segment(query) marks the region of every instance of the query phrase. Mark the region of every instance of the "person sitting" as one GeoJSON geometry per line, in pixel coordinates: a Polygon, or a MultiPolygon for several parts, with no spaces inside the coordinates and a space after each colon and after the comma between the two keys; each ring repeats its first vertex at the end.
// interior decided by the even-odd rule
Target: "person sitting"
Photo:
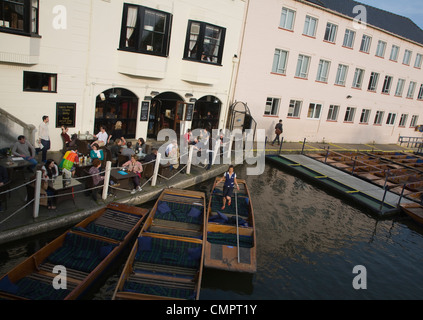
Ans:
{"type": "Polygon", "coordinates": [[[101,161],[104,159],[104,155],[103,150],[99,149],[99,145],[97,143],[93,143],[92,146],[92,150],[90,152],[90,156],[91,160],[98,159],[101,161]]]}
{"type": "Polygon", "coordinates": [[[141,174],[143,170],[142,165],[139,161],[137,161],[135,153],[131,156],[131,160],[130,160],[126,162],[122,165],[123,168],[127,168],[129,172],[131,171],[135,173],[135,175],[132,179],[134,184],[134,188],[131,192],[131,194],[133,194],[137,191],[142,191],[142,189],[140,185],[141,174]]]}
{"type": "Polygon", "coordinates": [[[126,156],[127,156],[129,160],[131,156],[135,154],[135,152],[132,148],[132,144],[129,140],[126,145],[127,146],[126,148],[122,148],[120,152],[122,156],[123,155],[126,156]]]}
{"type": "Polygon", "coordinates": [[[191,129],[188,129],[186,133],[184,134],[184,138],[187,145],[194,145],[199,141],[195,138],[194,138],[191,132],[191,129]]]}
{"type": "Polygon", "coordinates": [[[73,148],[77,148],[77,145],[78,135],[75,133],[71,135],[71,139],[68,145],[68,146],[73,148]]]}
{"type": "Polygon", "coordinates": [[[54,196],[53,181],[57,176],[58,178],[59,172],[58,168],[53,159],[48,159],[43,167],[41,168],[43,180],[47,182],[47,186],[46,190],[48,198],[47,200],[48,202],[48,209],[56,209],[56,200],[54,196]]]}
{"type": "Polygon", "coordinates": [[[135,146],[135,150],[139,151],[138,152],[138,156],[144,158],[146,155],[146,146],[147,146],[144,139],[142,138],[138,138],[137,142],[135,146]]]}
{"type": "Polygon", "coordinates": [[[122,140],[120,138],[116,138],[114,141],[113,145],[110,148],[111,153],[112,157],[112,160],[117,160],[120,153],[120,151],[122,147],[122,140]]]}
{"type": "Polygon", "coordinates": [[[38,163],[36,159],[34,158],[36,154],[35,148],[27,141],[26,140],[25,136],[21,135],[17,137],[18,141],[13,145],[12,150],[12,155],[16,156],[21,157],[30,162],[31,164],[31,169],[34,169],[35,167],[38,163]]]}
{"type": "Polygon", "coordinates": [[[121,121],[117,121],[115,124],[114,128],[112,132],[109,136],[107,140],[108,143],[112,142],[117,139],[122,139],[123,137],[122,123],[121,121]]]}
{"type": "Polygon", "coordinates": [[[66,152],[59,165],[60,170],[66,169],[72,172],[72,175],[76,174],[75,173],[75,163],[78,163],[79,161],[78,155],[77,151],[71,150],[70,150],[66,152]]]}
{"type": "Polygon", "coordinates": [[[107,145],[108,135],[106,131],[106,127],[102,125],[101,127],[100,125],[100,132],[96,135],[92,135],[98,139],[92,143],[91,145],[92,147],[94,143],[96,143],[101,147],[107,145]]]}
{"type": "MultiPolygon", "coordinates": [[[[92,178],[93,186],[94,187],[100,186],[105,183],[104,182],[104,176],[100,175],[100,173],[101,161],[98,158],[94,159],[92,163],[92,167],[89,169],[89,173],[92,178]]],[[[94,201],[97,201],[97,196],[98,190],[92,190],[92,197],[94,201]]]]}
{"type": "Polygon", "coordinates": [[[147,155],[144,159],[144,163],[148,163],[152,161],[155,161],[156,160],[158,151],[156,147],[155,149],[154,146],[151,150],[151,153],[147,155]]]}

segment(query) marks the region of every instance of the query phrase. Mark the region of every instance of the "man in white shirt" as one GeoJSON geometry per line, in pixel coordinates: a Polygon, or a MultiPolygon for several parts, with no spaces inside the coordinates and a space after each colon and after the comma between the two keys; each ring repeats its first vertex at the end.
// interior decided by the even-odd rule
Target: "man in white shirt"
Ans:
{"type": "Polygon", "coordinates": [[[38,138],[39,142],[42,146],[42,161],[45,162],[47,158],[47,152],[50,148],[50,142],[48,125],[49,123],[49,117],[45,115],[42,118],[43,122],[39,125],[38,138]]]}
{"type": "Polygon", "coordinates": [[[96,137],[97,137],[97,141],[96,141],[92,143],[97,143],[100,147],[105,146],[107,143],[108,135],[105,130],[107,129],[103,126],[100,126],[100,132],[96,135],[93,136],[96,137]]]}

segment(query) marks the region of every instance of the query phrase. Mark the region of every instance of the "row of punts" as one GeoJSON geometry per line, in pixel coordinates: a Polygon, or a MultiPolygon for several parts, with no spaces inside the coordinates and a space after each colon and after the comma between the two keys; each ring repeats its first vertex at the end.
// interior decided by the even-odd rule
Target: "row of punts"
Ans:
{"type": "Polygon", "coordinates": [[[112,300],[180,299],[199,300],[203,267],[237,272],[256,273],[256,240],[253,208],[250,195],[245,180],[238,179],[240,190],[233,195],[232,205],[222,210],[222,189],[214,185],[207,205],[206,196],[203,192],[190,191],[171,188],[163,191],[150,211],[142,208],[116,203],[109,204],[81,222],[45,246],[0,278],[0,299],[13,300],[70,300],[83,298],[88,290],[113,263],[124,250],[133,244],[113,294],[112,300]]]}

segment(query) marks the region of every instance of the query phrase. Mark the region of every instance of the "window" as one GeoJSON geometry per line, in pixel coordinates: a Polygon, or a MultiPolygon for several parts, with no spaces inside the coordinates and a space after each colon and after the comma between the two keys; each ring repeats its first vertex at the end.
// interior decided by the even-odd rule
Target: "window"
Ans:
{"type": "Polygon", "coordinates": [[[360,51],[367,53],[369,53],[370,49],[371,41],[372,38],[371,37],[367,35],[363,35],[361,44],[360,49],[360,51]]]}
{"type": "Polygon", "coordinates": [[[188,28],[186,41],[184,54],[184,58],[190,60],[208,63],[221,64],[226,29],[203,22],[188,20],[188,28]]]}
{"type": "Polygon", "coordinates": [[[409,86],[407,94],[407,98],[413,99],[412,98],[414,97],[414,93],[416,85],[416,82],[411,81],[409,85],[409,86]]]}
{"type": "Polygon", "coordinates": [[[295,11],[287,8],[282,8],[282,12],[281,16],[280,25],[281,28],[289,30],[293,30],[295,17],[295,11]]]}
{"type": "Polygon", "coordinates": [[[301,109],[302,103],[302,101],[294,100],[290,100],[290,102],[287,116],[290,117],[294,117],[299,118],[300,116],[301,109]]]}
{"type": "Polygon", "coordinates": [[[353,122],[354,120],[354,119],[356,108],[352,107],[347,107],[344,119],[344,122],[353,122]]]}
{"type": "Polygon", "coordinates": [[[419,100],[423,100],[423,84],[421,84],[418,95],[417,99],[419,100]]]}
{"type": "Polygon", "coordinates": [[[364,75],[364,70],[362,69],[356,68],[356,69],[353,81],[353,88],[361,88],[364,75]]]}
{"type": "Polygon", "coordinates": [[[388,125],[393,125],[395,124],[396,116],[398,114],[394,113],[388,113],[388,115],[386,123],[388,125]]]}
{"type": "Polygon", "coordinates": [[[281,99],[276,98],[268,97],[266,101],[266,106],[264,114],[267,115],[278,115],[280,100],[281,99]]]}
{"type": "Polygon", "coordinates": [[[412,53],[413,52],[409,50],[405,50],[403,60],[403,64],[408,65],[410,64],[411,57],[412,53]]]}
{"type": "Polygon", "coordinates": [[[13,32],[13,33],[38,34],[39,0],[0,0],[0,31],[13,32]]]}
{"type": "Polygon", "coordinates": [[[338,105],[330,105],[327,118],[328,121],[337,121],[337,119],[339,111],[340,106],[338,105]]]}
{"type": "Polygon", "coordinates": [[[330,66],[330,62],[325,60],[320,60],[318,68],[317,76],[316,80],[322,82],[327,82],[328,78],[328,75],[330,66]]]}
{"type": "Polygon", "coordinates": [[[363,124],[367,124],[369,119],[371,110],[367,109],[363,109],[360,117],[360,123],[363,124]]]}
{"type": "Polygon", "coordinates": [[[333,43],[335,43],[337,30],[337,25],[333,24],[328,22],[326,28],[325,34],[324,36],[324,40],[333,43]]]}
{"type": "Polygon", "coordinates": [[[171,14],[141,6],[124,4],[120,43],[119,49],[141,53],[154,55],[167,56],[170,38],[171,14]]]}
{"type": "Polygon", "coordinates": [[[400,50],[399,46],[393,45],[392,46],[390,58],[390,60],[394,61],[398,61],[399,50],[400,50]]]}
{"type": "Polygon", "coordinates": [[[307,117],[311,119],[318,119],[320,118],[320,114],[322,109],[322,104],[310,103],[308,111],[308,113],[307,117]]]}
{"type": "Polygon", "coordinates": [[[317,19],[310,16],[306,16],[305,23],[304,27],[303,34],[311,37],[315,37],[317,25],[317,19]]]}
{"type": "Polygon", "coordinates": [[[57,74],[44,73],[24,71],[23,76],[23,91],[46,92],[57,92],[57,74]]]}
{"type": "Polygon", "coordinates": [[[295,75],[297,77],[306,79],[308,76],[308,70],[310,61],[310,57],[303,55],[300,54],[298,58],[297,67],[295,75]]]}
{"type": "Polygon", "coordinates": [[[410,127],[416,127],[417,125],[418,118],[419,116],[417,115],[413,115],[410,122],[410,127]]]}
{"type": "Polygon", "coordinates": [[[275,49],[274,57],[273,61],[272,70],[273,73],[284,74],[286,73],[286,69],[288,54],[288,52],[283,50],[277,49],[275,49]]]}
{"type": "Polygon", "coordinates": [[[344,37],[343,46],[349,48],[353,48],[353,46],[355,38],[355,31],[349,30],[351,29],[346,29],[344,37]]]}
{"type": "Polygon", "coordinates": [[[377,86],[379,77],[379,73],[373,72],[372,71],[370,78],[368,88],[369,91],[376,91],[377,86]]]}
{"type": "Polygon", "coordinates": [[[387,94],[391,93],[390,92],[392,82],[393,78],[392,76],[385,76],[384,85],[383,83],[382,93],[387,94]]]}
{"type": "Polygon", "coordinates": [[[385,54],[386,44],[386,42],[379,40],[378,43],[376,51],[376,56],[381,57],[383,58],[385,54]]]}
{"type": "Polygon", "coordinates": [[[408,118],[408,114],[401,114],[400,120],[399,122],[399,126],[401,127],[405,127],[406,125],[407,120],[408,118]]]}
{"type": "Polygon", "coordinates": [[[397,96],[401,97],[403,93],[405,83],[405,79],[398,79],[395,95],[396,96],[397,96]]]}
{"type": "Polygon", "coordinates": [[[416,68],[421,68],[422,64],[423,56],[422,54],[418,54],[417,53],[416,58],[414,66],[416,68]]]}
{"type": "Polygon", "coordinates": [[[381,125],[382,123],[383,118],[384,114],[384,111],[377,111],[375,116],[374,123],[376,125],[381,125]]]}
{"type": "Polygon", "coordinates": [[[348,66],[340,64],[339,64],[335,81],[335,84],[343,86],[345,85],[346,78],[348,70],[348,66]]]}

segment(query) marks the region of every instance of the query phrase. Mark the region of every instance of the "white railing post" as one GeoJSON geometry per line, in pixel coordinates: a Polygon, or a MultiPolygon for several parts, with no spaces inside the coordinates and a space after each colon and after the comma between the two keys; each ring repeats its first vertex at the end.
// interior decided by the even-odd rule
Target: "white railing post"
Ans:
{"type": "Polygon", "coordinates": [[[155,164],[154,171],[151,184],[153,186],[155,186],[157,182],[157,178],[160,164],[161,158],[161,153],[157,153],[156,161],[155,164]]]}
{"type": "MultiPolygon", "coordinates": [[[[103,200],[107,199],[109,184],[110,180],[111,166],[111,161],[107,161],[106,164],[104,180],[103,188],[102,197],[103,200]]],[[[94,190],[93,192],[98,192],[94,190]]]]}
{"type": "Polygon", "coordinates": [[[39,169],[36,173],[36,178],[34,186],[34,196],[33,213],[33,217],[34,219],[38,218],[39,212],[40,199],[41,181],[42,173],[39,169]]]}
{"type": "Polygon", "coordinates": [[[189,145],[189,152],[187,166],[186,170],[186,174],[190,174],[191,167],[193,154],[194,147],[191,145],[189,145]]]}
{"type": "Polygon", "coordinates": [[[232,153],[232,149],[233,141],[234,137],[232,133],[231,132],[230,139],[228,145],[227,153],[226,157],[229,159],[231,159],[232,153]]]}
{"type": "Polygon", "coordinates": [[[216,144],[215,144],[214,148],[213,152],[214,150],[212,161],[212,163],[210,164],[214,165],[216,161],[217,156],[219,152],[220,144],[220,139],[218,139],[217,141],[216,139],[216,144]]]}

